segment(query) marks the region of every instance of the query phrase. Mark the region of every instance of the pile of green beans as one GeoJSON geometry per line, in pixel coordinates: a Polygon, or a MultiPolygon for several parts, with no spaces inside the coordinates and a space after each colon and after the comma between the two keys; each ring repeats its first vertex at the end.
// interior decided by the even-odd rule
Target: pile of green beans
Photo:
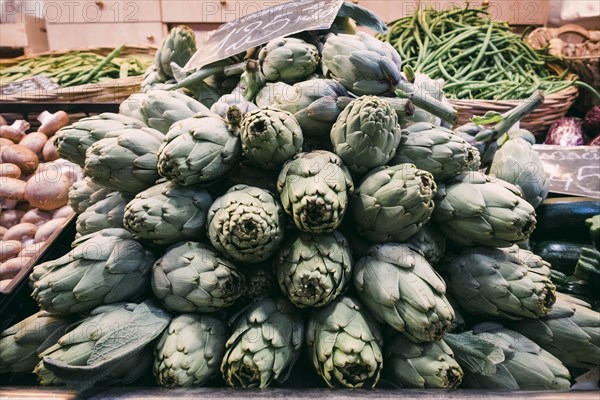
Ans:
{"type": "Polygon", "coordinates": [[[35,76],[46,76],[63,87],[68,87],[101,82],[108,80],[131,76],[142,75],[153,62],[153,57],[149,55],[140,55],[119,57],[124,45],[117,48],[107,56],[103,56],[90,52],[73,51],[60,55],[43,55],[27,59],[9,67],[0,67],[0,84],[5,84],[31,78],[35,76]]]}
{"type": "Polygon", "coordinates": [[[558,74],[547,67],[550,57],[534,50],[518,35],[512,31],[508,23],[493,20],[484,8],[469,9],[463,8],[454,8],[449,10],[439,11],[428,9],[420,9],[413,15],[396,20],[388,24],[389,30],[387,34],[378,37],[394,46],[401,56],[404,63],[412,66],[415,71],[429,75],[433,79],[445,79],[444,93],[450,98],[492,100],[525,99],[538,89],[547,94],[556,93],[576,83],[567,77],[567,69],[558,74]]]}

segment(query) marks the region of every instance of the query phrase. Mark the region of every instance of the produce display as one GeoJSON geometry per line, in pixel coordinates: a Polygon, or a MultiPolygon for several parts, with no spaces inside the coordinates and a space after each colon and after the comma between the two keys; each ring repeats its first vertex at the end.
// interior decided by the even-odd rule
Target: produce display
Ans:
{"type": "Polygon", "coordinates": [[[40,124],[37,130],[31,129],[29,121],[17,120],[11,125],[0,125],[0,292],[4,292],[16,276],[39,257],[46,241],[57,230],[62,228],[74,212],[68,204],[68,193],[71,186],[82,178],[83,172],[80,167],[60,157],[53,141],[53,134],[68,123],[69,117],[63,110],[55,113],[43,112],[37,118],[40,124]]]}
{"type": "Polygon", "coordinates": [[[47,54],[26,59],[14,65],[0,69],[0,84],[5,84],[38,76],[45,76],[63,87],[69,87],[102,82],[109,80],[131,76],[142,75],[152,63],[152,57],[143,55],[134,55],[120,56],[125,46],[121,46],[114,49],[109,55],[103,56],[87,51],[73,51],[62,54],[47,54]]]}
{"type": "MultiPolygon", "coordinates": [[[[543,102],[545,95],[574,83],[538,73],[538,54],[518,47],[512,54],[502,46],[517,46],[507,26],[477,17],[479,11],[423,12],[395,24],[388,38],[421,40],[403,25],[411,21],[427,32],[420,55],[354,30],[353,23],[343,13],[329,29],[281,37],[234,57],[185,72],[183,67],[198,47],[189,27],[174,27],[162,43],[144,78],[143,90],[120,105],[120,113],[105,113],[63,127],[51,138],[59,155],[85,176],[73,181],[67,174],[62,181],[70,188],[59,199],[78,214],[71,251],[57,259],[37,264],[29,276],[31,294],[40,311],[0,333],[0,373],[33,373],[41,385],[67,385],[81,391],[95,386],[126,385],[152,381],[169,389],[202,386],[236,388],[286,387],[290,381],[305,380],[304,387],[455,389],[568,391],[578,376],[600,363],[600,201],[554,203],[548,200],[549,177],[533,145],[531,132],[513,126],[543,102]],[[517,93],[524,101],[504,115],[492,112],[456,127],[457,115],[445,96],[462,91],[455,79],[440,87],[433,73],[450,64],[430,61],[449,51],[454,58],[473,57],[460,75],[475,81],[483,73],[491,91],[517,93]],[[504,77],[485,62],[507,56],[522,75],[504,77]],[[446,31],[452,42],[474,46],[466,39],[484,35],[484,46],[452,50],[438,43],[446,31]],[[47,334],[43,338],[19,334],[19,331],[37,323],[47,334]],[[501,80],[517,82],[509,89],[501,80]]],[[[20,191],[3,190],[5,198],[27,198],[28,185],[12,177],[9,166],[2,169],[20,191]]],[[[23,158],[22,153],[6,150],[22,139],[17,126],[7,128],[11,146],[3,150],[9,160],[23,158]]],[[[19,168],[33,174],[38,165],[20,162],[19,168]]],[[[366,14],[352,14],[360,23],[366,14]]]]}

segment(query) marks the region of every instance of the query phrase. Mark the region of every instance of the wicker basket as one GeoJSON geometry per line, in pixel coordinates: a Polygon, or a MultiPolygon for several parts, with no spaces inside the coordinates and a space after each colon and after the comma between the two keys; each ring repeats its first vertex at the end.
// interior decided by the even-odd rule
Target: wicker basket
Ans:
{"type": "MultiPolygon", "coordinates": [[[[0,97],[0,102],[41,102],[64,103],[70,102],[119,103],[125,100],[132,94],[140,92],[143,76],[139,75],[97,83],[83,85],[57,89],[31,92],[24,92],[0,97]]],[[[87,48],[64,51],[53,51],[5,60],[0,60],[0,67],[8,67],[16,64],[24,60],[37,57],[44,55],[61,55],[72,51],[91,52],[104,56],[108,55],[115,48],[107,47],[96,47],[94,48],[87,48]]],[[[124,48],[119,56],[136,55],[154,55],[156,48],[149,46],[133,46],[129,45],[124,48]]]]}
{"type": "MultiPolygon", "coordinates": [[[[520,127],[528,130],[535,134],[543,134],[556,119],[562,118],[573,104],[577,97],[578,91],[577,87],[571,86],[571,87],[550,95],[546,95],[543,104],[536,109],[530,114],[520,121],[520,127]]],[[[459,125],[468,123],[473,116],[479,115],[483,115],[488,111],[496,111],[502,113],[506,112],[514,108],[519,102],[519,100],[494,101],[488,100],[450,100],[450,102],[459,113],[459,125]]]]}

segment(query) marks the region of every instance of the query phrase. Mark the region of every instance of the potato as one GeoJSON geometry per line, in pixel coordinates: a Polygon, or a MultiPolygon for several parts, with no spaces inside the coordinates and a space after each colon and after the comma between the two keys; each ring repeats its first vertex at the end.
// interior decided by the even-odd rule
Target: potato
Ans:
{"type": "Polygon", "coordinates": [[[1,280],[0,283],[0,292],[3,293],[7,293],[8,286],[9,286],[12,281],[12,279],[8,279],[4,280],[1,280]]]}
{"type": "Polygon", "coordinates": [[[71,216],[74,212],[72,208],[68,205],[67,205],[58,209],[53,212],[52,217],[53,219],[60,218],[65,218],[71,216]]]}
{"type": "Polygon", "coordinates": [[[53,140],[47,140],[42,150],[42,155],[44,160],[48,162],[50,161],[54,161],[60,158],[60,156],[56,147],[54,144],[53,140]]]}
{"type": "Polygon", "coordinates": [[[41,172],[36,174],[27,181],[25,189],[25,200],[29,202],[31,206],[47,211],[54,210],[68,204],[68,193],[72,183],[70,179],[65,175],[61,174],[51,180],[45,172],[41,172]]]}
{"type": "Polygon", "coordinates": [[[21,175],[21,171],[19,167],[17,165],[9,163],[1,163],[0,166],[0,178],[5,177],[18,179],[21,175]]]}
{"type": "Polygon", "coordinates": [[[40,210],[35,207],[24,214],[20,221],[22,223],[31,223],[35,225],[39,226],[47,222],[53,218],[53,214],[49,212],[40,210]]]}
{"type": "Polygon", "coordinates": [[[26,147],[38,156],[42,154],[42,150],[45,144],[48,140],[48,137],[44,133],[38,132],[33,132],[26,135],[19,143],[19,145],[26,147]]]}
{"type": "Polygon", "coordinates": [[[31,258],[19,257],[15,257],[4,262],[0,264],[0,280],[13,279],[22,269],[26,267],[30,259],[31,258]]]}
{"type": "Polygon", "coordinates": [[[0,198],[12,200],[23,201],[25,198],[26,183],[23,181],[18,179],[5,177],[0,177],[0,198]]]}
{"type": "Polygon", "coordinates": [[[0,243],[0,262],[3,262],[9,259],[13,258],[19,254],[23,247],[20,241],[12,240],[2,240],[0,243]]]}
{"type": "Polygon", "coordinates": [[[0,226],[0,240],[2,240],[4,235],[4,234],[8,229],[2,226],[0,226]]]}
{"type": "Polygon", "coordinates": [[[40,256],[42,247],[44,246],[45,242],[38,242],[40,243],[35,243],[27,246],[23,248],[17,256],[17,257],[28,258],[36,258],[36,259],[40,256]]]}
{"type": "Polygon", "coordinates": [[[37,243],[45,242],[56,230],[61,228],[66,222],[66,218],[58,218],[51,220],[44,224],[39,227],[36,234],[34,239],[36,244],[37,243]]]}
{"type": "Polygon", "coordinates": [[[8,229],[18,224],[25,213],[24,211],[20,210],[3,210],[0,214],[0,225],[8,229]]]}
{"type": "Polygon", "coordinates": [[[2,153],[2,162],[11,163],[17,165],[21,170],[23,175],[28,175],[32,173],[37,169],[39,162],[37,155],[28,148],[15,143],[14,145],[3,148],[2,153]]]}
{"type": "Polygon", "coordinates": [[[33,240],[37,231],[38,226],[31,223],[20,223],[10,228],[5,234],[3,240],[17,240],[23,243],[29,240],[33,240]]]}

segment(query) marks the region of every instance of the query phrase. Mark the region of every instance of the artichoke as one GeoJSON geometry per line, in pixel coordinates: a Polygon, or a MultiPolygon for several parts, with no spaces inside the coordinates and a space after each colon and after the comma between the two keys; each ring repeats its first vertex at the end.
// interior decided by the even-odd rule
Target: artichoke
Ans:
{"type": "Polygon", "coordinates": [[[168,327],[163,333],[158,342],[154,351],[153,373],[158,383],[162,386],[174,388],[179,387],[201,386],[218,374],[220,364],[224,355],[225,343],[227,339],[225,326],[220,320],[213,317],[203,315],[183,314],[172,319],[168,327]]]}
{"type": "Polygon", "coordinates": [[[391,161],[391,165],[407,163],[415,164],[417,168],[430,172],[438,182],[446,180],[464,171],[473,171],[478,169],[480,165],[480,158],[478,150],[467,142],[461,137],[455,134],[451,130],[425,122],[421,122],[410,125],[402,130],[402,136],[396,157],[391,161]]]}
{"type": "Polygon", "coordinates": [[[103,139],[96,142],[90,146],[86,153],[84,172],[94,182],[105,187],[109,187],[127,194],[134,195],[151,186],[160,178],[157,169],[157,152],[164,138],[163,134],[151,128],[142,128],[140,129],[130,129],[112,132],[113,137],[103,139]]]}
{"type": "Polygon", "coordinates": [[[60,156],[83,167],[85,162],[87,148],[88,149],[93,143],[106,137],[114,137],[113,132],[125,129],[141,129],[145,127],[145,123],[133,118],[124,115],[111,113],[102,113],[100,115],[84,118],[74,123],[59,130],[55,135],[53,139],[55,145],[60,156]]]}
{"type": "Polygon", "coordinates": [[[222,377],[229,386],[249,388],[253,387],[264,388],[270,385],[272,381],[282,382],[286,380],[300,352],[304,337],[304,324],[292,305],[282,297],[275,298],[265,298],[249,306],[234,317],[231,322],[233,333],[226,342],[225,353],[221,366],[222,377]]]}
{"type": "Polygon", "coordinates": [[[136,300],[142,297],[149,287],[149,277],[154,258],[152,254],[135,241],[130,233],[123,229],[111,228],[87,235],[75,240],[72,245],[73,249],[65,256],[35,266],[30,276],[33,297],[41,309],[58,314],[85,312],[102,305],[122,301],[136,300]]]}
{"type": "Polygon", "coordinates": [[[463,371],[455,359],[452,351],[443,340],[419,344],[412,342],[401,334],[396,334],[391,342],[386,344],[384,355],[385,367],[383,371],[386,378],[395,385],[402,388],[441,389],[453,389],[459,386],[462,381],[463,371]]]}
{"type": "Polygon", "coordinates": [[[180,242],[170,247],[162,257],[156,261],[153,267],[152,278],[152,288],[154,293],[167,309],[178,313],[203,312],[211,312],[232,305],[244,292],[244,280],[243,276],[230,261],[220,257],[213,249],[206,245],[194,242],[180,242]]]}
{"type": "Polygon", "coordinates": [[[592,368],[600,364],[600,313],[591,309],[589,304],[585,302],[565,294],[557,294],[557,300],[549,313],[538,319],[526,319],[518,321],[509,325],[511,329],[525,336],[539,345],[559,359],[565,366],[579,368],[592,368]]]}
{"type": "Polygon", "coordinates": [[[376,96],[362,96],[353,101],[341,112],[331,130],[330,136],[335,153],[341,158],[350,171],[362,174],[375,167],[382,166],[389,162],[394,157],[401,138],[401,132],[396,113],[386,101],[376,96]]]}
{"type": "Polygon", "coordinates": [[[123,219],[124,227],[140,238],[150,240],[158,244],[170,244],[180,240],[189,239],[197,239],[204,232],[206,223],[208,210],[212,202],[212,198],[207,191],[194,187],[182,187],[170,182],[163,182],[137,194],[135,198],[126,204],[123,219]]]}
{"type": "Polygon", "coordinates": [[[512,138],[502,145],[495,153],[489,174],[515,185],[522,191],[522,197],[530,203],[536,209],[545,199],[549,193],[550,182],[538,154],[533,148],[533,144],[535,144],[535,137],[532,143],[523,137],[512,138]]]}
{"type": "Polygon", "coordinates": [[[449,328],[454,319],[454,312],[445,295],[446,285],[442,279],[419,252],[413,249],[410,245],[393,243],[372,246],[366,255],[357,261],[354,267],[354,284],[361,299],[377,320],[385,322],[398,331],[403,333],[413,342],[427,342],[440,340],[449,328]]]}
{"type": "Polygon", "coordinates": [[[295,306],[301,308],[309,306],[320,307],[327,305],[344,291],[351,279],[352,257],[350,245],[343,235],[338,232],[316,234],[301,233],[281,248],[274,262],[278,282],[281,289],[295,306]]]}
{"type": "Polygon", "coordinates": [[[497,247],[505,247],[527,240],[536,226],[535,210],[530,204],[520,197],[521,193],[517,187],[502,180],[476,172],[464,172],[438,186],[432,218],[448,238],[461,245],[477,245],[497,247]]]}
{"type": "Polygon", "coordinates": [[[432,265],[436,265],[444,255],[446,248],[446,238],[444,234],[432,224],[425,224],[418,232],[409,238],[406,242],[422,252],[426,260],[432,265]]]}
{"type": "Polygon", "coordinates": [[[245,185],[236,185],[229,189],[227,193],[215,201],[208,210],[207,232],[212,245],[219,251],[236,261],[251,263],[264,261],[276,252],[284,237],[285,227],[285,217],[282,207],[274,196],[268,191],[258,188],[245,185]]]}
{"type": "Polygon", "coordinates": [[[99,201],[88,208],[77,217],[76,226],[76,238],[77,238],[109,228],[124,228],[123,219],[125,206],[130,199],[117,192],[112,192],[107,195],[105,199],[99,201]]]}
{"type": "Polygon", "coordinates": [[[459,255],[443,263],[443,273],[448,284],[448,290],[463,309],[473,314],[496,318],[499,317],[508,319],[537,318],[548,313],[555,301],[556,288],[550,279],[550,264],[531,252],[515,246],[503,249],[480,247],[464,248],[459,255]]]}
{"type": "Polygon", "coordinates": [[[233,91],[232,93],[221,96],[218,101],[211,106],[210,111],[218,115],[230,124],[239,125],[246,114],[259,109],[254,103],[245,100],[240,92],[233,91]]]}
{"type": "Polygon", "coordinates": [[[301,128],[295,118],[291,113],[271,107],[266,107],[246,114],[242,120],[240,134],[243,152],[249,160],[261,168],[270,170],[279,169],[283,163],[291,158],[301,150],[303,142],[303,136],[301,128]]]}
{"type": "Polygon", "coordinates": [[[152,90],[146,93],[133,95],[122,103],[120,107],[120,113],[138,119],[143,122],[149,127],[166,134],[174,123],[192,117],[198,113],[208,113],[209,109],[198,101],[180,92],[163,90],[152,90]]]}
{"type": "Polygon", "coordinates": [[[245,280],[246,289],[243,298],[246,303],[252,303],[267,297],[274,295],[277,284],[274,275],[270,266],[261,264],[250,265],[244,266],[243,272],[245,280]]]}
{"type": "Polygon", "coordinates": [[[393,241],[403,241],[414,235],[430,218],[434,209],[433,199],[437,186],[432,175],[428,172],[417,169],[413,164],[402,164],[397,166],[376,168],[366,175],[350,199],[350,207],[358,232],[373,242],[382,243],[393,241]]]}
{"type": "Polygon", "coordinates": [[[30,373],[39,361],[38,354],[42,352],[55,343],[59,337],[63,335],[66,329],[71,323],[67,318],[50,314],[44,311],[39,311],[10,327],[0,333],[0,373],[30,373]]]}
{"type": "Polygon", "coordinates": [[[154,64],[158,75],[164,82],[174,77],[171,65],[172,61],[180,67],[184,67],[197,50],[195,34],[192,29],[184,25],[180,25],[171,29],[167,35],[163,40],[155,55],[155,60],[154,64]]]}
{"type": "Polygon", "coordinates": [[[299,82],[291,86],[281,82],[273,84],[269,83],[257,94],[256,102],[260,107],[271,106],[292,113],[300,125],[305,137],[319,137],[328,138],[331,129],[339,115],[351,100],[344,86],[332,79],[313,79],[299,82]]]}
{"type": "Polygon", "coordinates": [[[302,231],[316,233],[333,231],[339,226],[346,211],[349,196],[353,193],[354,187],[350,174],[339,157],[332,153],[318,150],[308,153],[300,153],[284,164],[277,181],[277,187],[284,210],[292,219],[297,228],[302,231]]]}
{"type": "Polygon", "coordinates": [[[453,350],[456,358],[464,372],[463,387],[481,389],[520,390],[565,390],[570,388],[570,374],[563,364],[555,357],[524,336],[505,328],[501,324],[488,322],[475,325],[472,331],[456,334],[447,335],[445,341],[453,350]]]}
{"type": "MultiPolygon", "coordinates": [[[[133,343],[148,340],[161,333],[169,319],[156,326],[157,330],[151,337],[140,337],[145,327],[141,326],[142,321],[149,323],[148,318],[140,320],[141,314],[147,303],[135,304],[116,303],[95,308],[87,317],[76,324],[53,345],[39,355],[44,360],[48,358],[75,367],[80,366],[89,368],[95,364],[109,363],[101,376],[94,377],[105,385],[124,385],[129,384],[149,374],[152,366],[152,353],[146,346],[124,357],[118,363],[111,363],[110,359],[119,345],[124,346],[123,342],[133,343]]],[[[42,385],[55,385],[65,383],[46,367],[45,361],[40,361],[35,368],[34,372],[42,385]]],[[[82,375],[76,373],[74,380],[86,380],[82,375]]],[[[160,318],[165,318],[161,310],[157,309],[153,312],[160,314],[160,318]]],[[[82,382],[76,384],[87,385],[82,382]]]]}
{"type": "Polygon", "coordinates": [[[241,153],[241,145],[237,129],[215,114],[209,113],[198,113],[194,117],[183,120],[174,124],[167,134],[158,154],[158,172],[162,176],[181,185],[208,184],[217,180],[233,169],[238,163],[241,153]]]}
{"type": "Polygon", "coordinates": [[[353,388],[372,388],[377,385],[383,365],[382,345],[383,341],[379,327],[360,303],[353,298],[342,296],[312,314],[307,325],[306,340],[310,357],[317,372],[330,387],[338,386],[353,388]]]}
{"type": "Polygon", "coordinates": [[[289,83],[302,80],[315,72],[320,60],[319,52],[316,47],[298,38],[286,37],[288,38],[281,37],[270,41],[259,51],[258,58],[262,73],[267,81],[281,81],[289,83]]]}
{"type": "Polygon", "coordinates": [[[69,190],[68,197],[68,205],[77,213],[82,213],[90,207],[100,201],[106,198],[109,194],[115,191],[112,189],[103,187],[95,183],[89,178],[84,178],[84,179],[74,182],[69,190]]]}

